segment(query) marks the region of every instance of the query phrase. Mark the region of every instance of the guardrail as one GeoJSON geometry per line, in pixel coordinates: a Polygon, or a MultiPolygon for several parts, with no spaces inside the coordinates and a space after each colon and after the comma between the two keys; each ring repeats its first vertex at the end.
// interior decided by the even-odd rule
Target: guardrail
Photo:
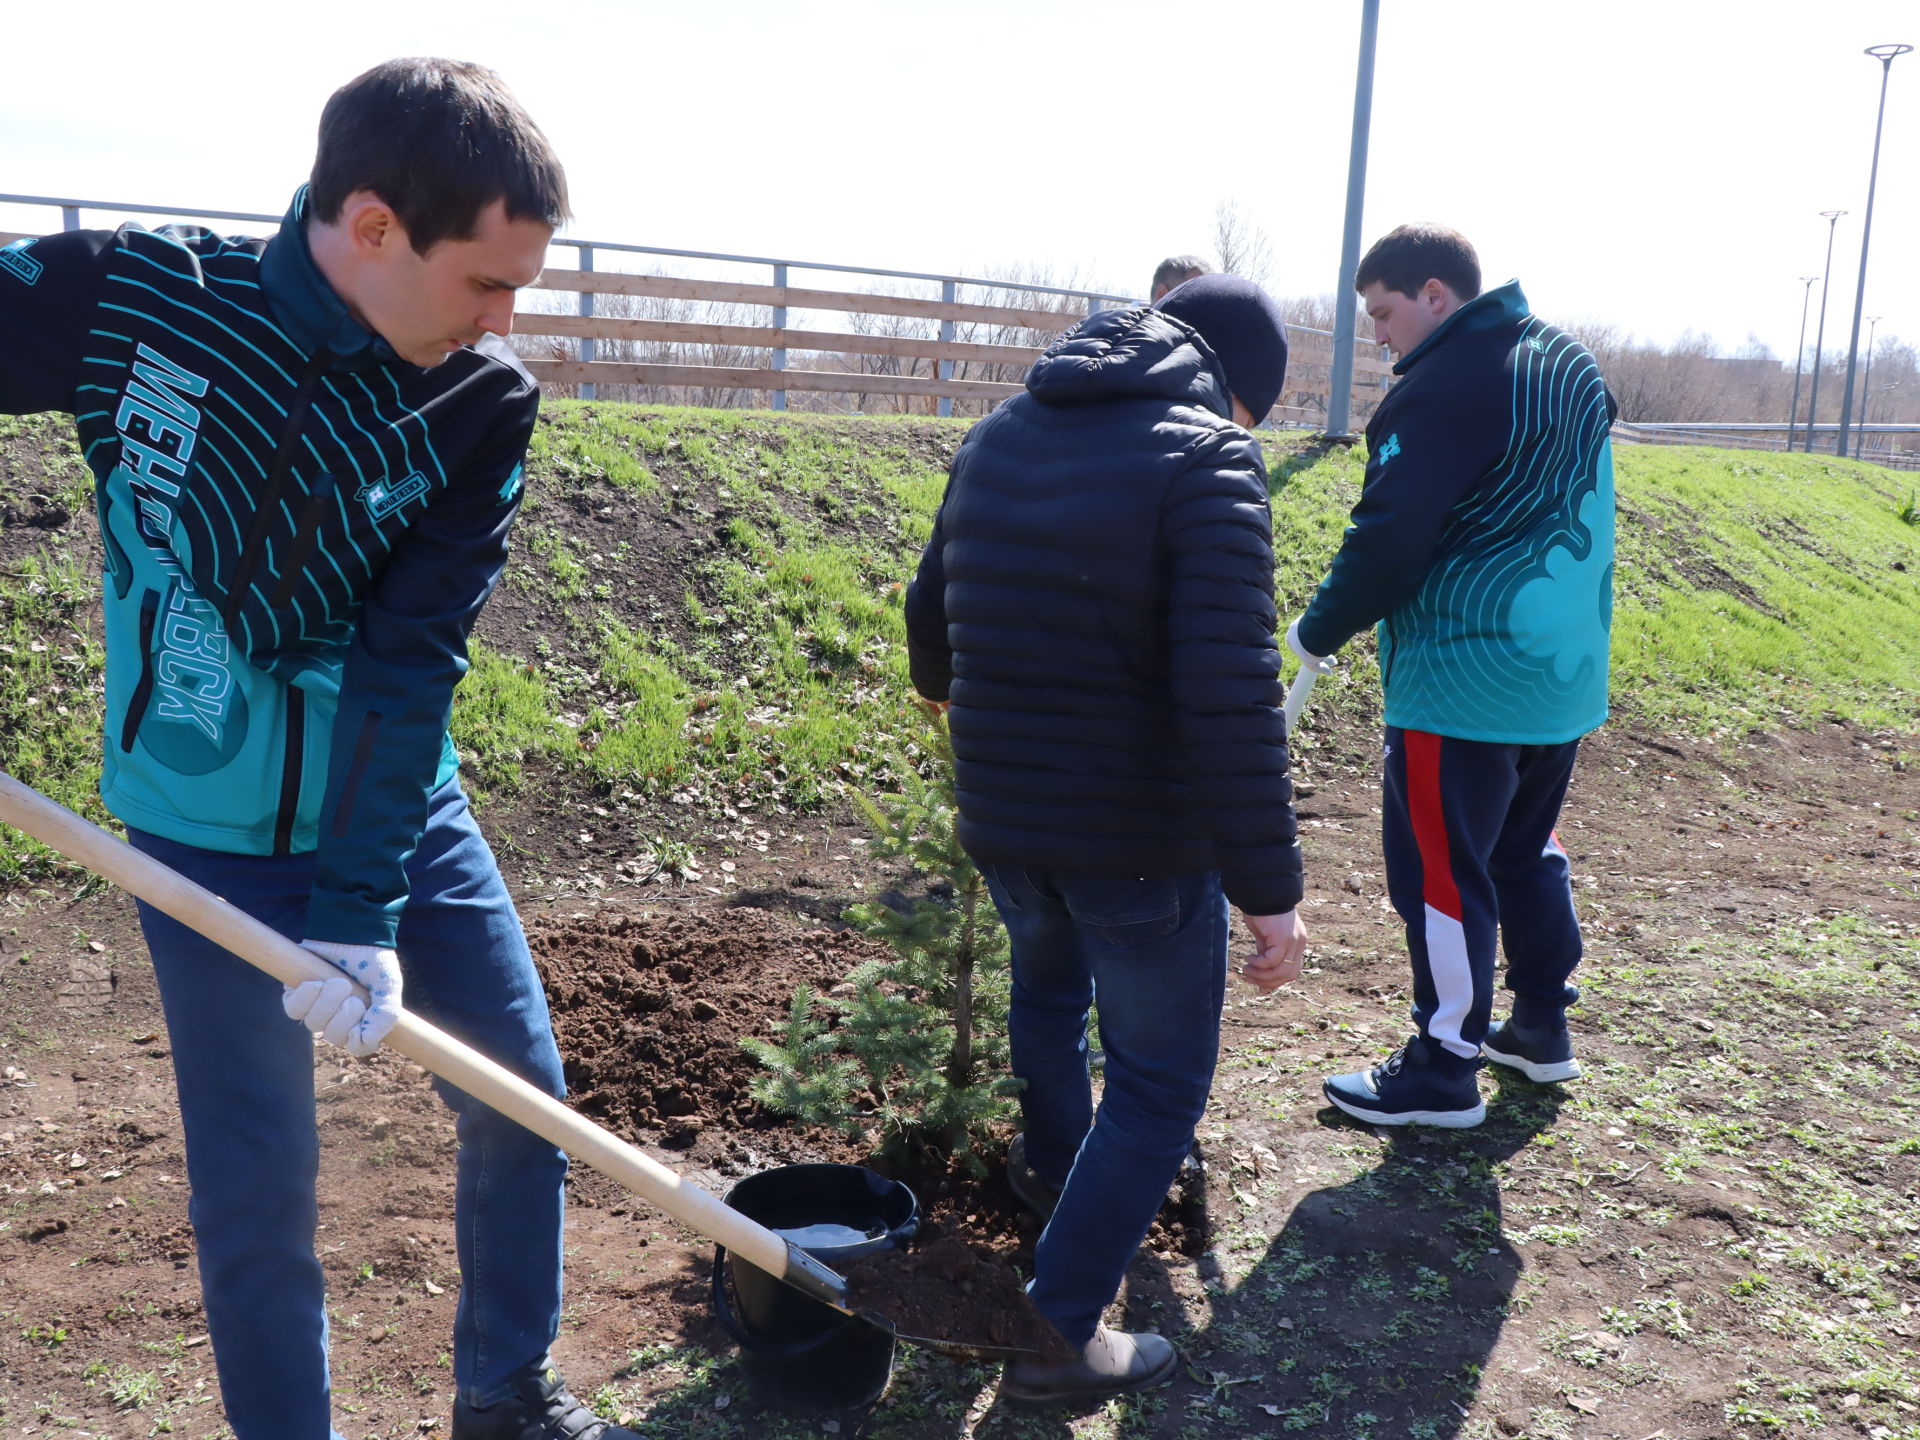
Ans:
{"type": "MultiPolygon", "coordinates": [[[[572,314],[533,307],[515,315],[516,332],[554,342],[549,355],[528,354],[527,366],[545,385],[594,400],[608,386],[765,398],[770,409],[785,410],[791,393],[929,400],[939,415],[952,415],[955,402],[983,409],[1019,391],[1025,371],[1053,338],[1098,309],[1139,302],[1115,293],[1014,281],[565,238],[552,243],[576,250],[578,267],[545,271],[537,290],[576,295],[572,314]],[[767,269],[772,283],[748,283],[598,268],[596,260],[621,254],[767,269]],[[880,291],[802,287],[790,283],[796,270],[940,287],[938,299],[880,291]],[[793,323],[811,316],[838,314],[928,330],[925,334],[882,334],[793,323]],[[675,319],[598,313],[598,297],[626,296],[676,309],[675,319]],[[725,363],[687,363],[686,353],[717,350],[725,363]],[[719,323],[692,312],[715,307],[730,312],[719,323]],[[602,356],[646,346],[648,359],[602,356]],[[962,290],[985,291],[990,301],[963,301],[962,290]],[[756,323],[733,323],[744,306],[756,323]]],[[[1290,326],[1289,387],[1273,417],[1275,423],[1312,424],[1324,421],[1335,349],[1330,332],[1290,326]]],[[[0,204],[58,208],[64,229],[79,228],[82,212],[278,224],[275,215],[2,194],[0,204]]],[[[1353,407],[1362,418],[1379,402],[1392,373],[1373,342],[1355,337],[1353,407]]],[[[0,244],[18,236],[0,231],[0,244]]]]}
{"type": "MultiPolygon", "coordinates": [[[[1618,422],[1612,427],[1615,438],[1637,443],[1673,445],[1709,445],[1780,452],[1803,449],[1809,423],[1800,421],[1790,429],[1784,422],[1618,422]]],[[[1920,423],[1854,423],[1848,429],[1862,438],[1854,458],[1867,462],[1901,470],[1920,470],[1920,449],[1910,449],[1901,443],[1920,445],[1920,423]],[[1873,437],[1881,437],[1883,446],[1875,448],[1873,437]]],[[[1812,426],[1816,440],[1823,435],[1837,439],[1838,422],[1821,422],[1812,426]]]]}

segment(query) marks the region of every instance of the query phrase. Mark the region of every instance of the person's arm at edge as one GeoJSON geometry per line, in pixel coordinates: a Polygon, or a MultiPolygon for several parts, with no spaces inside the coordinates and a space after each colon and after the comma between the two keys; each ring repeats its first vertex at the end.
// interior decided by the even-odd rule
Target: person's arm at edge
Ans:
{"type": "MultiPolygon", "coordinates": [[[[953,676],[945,602],[944,539],[945,495],[904,600],[903,611],[911,683],[917,696],[943,711],[947,708],[953,676]]],[[[947,494],[952,491],[951,467],[947,494]]]]}
{"type": "Polygon", "coordinates": [[[10,243],[0,264],[0,414],[30,414],[54,411],[76,414],[82,409],[78,388],[84,381],[86,347],[108,262],[116,242],[116,231],[77,230],[10,243]]]}

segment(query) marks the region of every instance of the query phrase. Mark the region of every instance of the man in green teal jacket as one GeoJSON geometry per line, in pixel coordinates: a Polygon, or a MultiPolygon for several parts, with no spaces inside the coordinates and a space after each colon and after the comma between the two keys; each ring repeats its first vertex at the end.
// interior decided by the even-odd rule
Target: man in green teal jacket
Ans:
{"type": "MultiPolygon", "coordinates": [[[[447,730],[453,689],[467,667],[467,635],[502,571],[539,389],[505,344],[517,288],[534,282],[567,204],[564,174],[543,135],[491,71],[450,61],[406,60],[379,66],[340,89],[325,107],[313,175],[273,237],[224,237],[193,226],[69,232],[16,242],[0,252],[0,413],[69,412],[92,471],[105,554],[106,748],[101,795],[134,844],[336,965],[340,979],[283,987],[169,917],[140,907],[168,1024],[185,1132],[198,1265],[228,1423],[238,1440],[328,1440],[331,1432],[323,1274],[314,1252],[317,1154],[311,1030],[361,1056],[379,1047],[402,1001],[554,1095],[562,1069],[540,984],[496,864],[467,807],[447,730]]],[[[441,1088],[459,1116],[455,1238],[463,1278],[454,1327],[454,1440],[633,1440],[576,1401],[547,1363],[560,1312],[564,1154],[466,1095],[441,1088]]]]}
{"type": "Polygon", "coordinates": [[[1481,1056],[1547,1082],[1579,1074],[1563,1012],[1578,996],[1568,981],[1582,955],[1565,854],[1555,830],[1581,738],[1606,720],[1614,501],[1609,431],[1616,410],[1594,359],[1576,340],[1532,315],[1516,282],[1481,294],[1478,259],[1464,237],[1436,226],[1406,225],[1382,238],[1361,262],[1354,282],[1400,377],[1367,426],[1369,459],[1361,497],[1330,571],[1287,638],[1304,663],[1318,665],[1361,629],[1377,623],[1386,726],[1383,839],[1390,897],[1404,921],[1413,966],[1415,1035],[1377,1067],[1327,1079],[1325,1094],[1340,1109],[1373,1123],[1471,1127],[1485,1116],[1475,1077],[1481,1056]],[[1505,941],[1512,1016],[1490,1029],[1496,948],[1505,941]]]}

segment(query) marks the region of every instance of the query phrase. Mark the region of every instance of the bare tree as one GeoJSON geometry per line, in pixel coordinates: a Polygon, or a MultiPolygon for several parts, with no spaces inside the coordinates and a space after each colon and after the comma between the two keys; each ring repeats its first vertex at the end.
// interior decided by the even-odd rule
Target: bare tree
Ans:
{"type": "Polygon", "coordinates": [[[1212,241],[1221,272],[1239,276],[1263,287],[1268,286],[1272,265],[1272,250],[1270,240],[1263,228],[1242,209],[1237,201],[1223,199],[1214,212],[1212,241]]]}

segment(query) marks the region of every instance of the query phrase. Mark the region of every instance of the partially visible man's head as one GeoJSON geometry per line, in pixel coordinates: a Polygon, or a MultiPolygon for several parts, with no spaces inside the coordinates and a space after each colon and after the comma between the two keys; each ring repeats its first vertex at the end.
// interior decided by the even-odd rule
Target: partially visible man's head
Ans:
{"type": "Polygon", "coordinates": [[[1284,317],[1277,303],[1260,287],[1238,276],[1207,274],[1176,287],[1156,306],[1161,312],[1178,318],[1196,330],[1219,361],[1228,390],[1245,412],[1231,417],[1250,428],[1264,420],[1283,390],[1288,352],[1284,317]]]}
{"type": "Polygon", "coordinates": [[[1459,232],[1434,224],[1418,223],[1399,226],[1371,246],[1355,271],[1354,286],[1375,326],[1376,338],[1400,358],[1418,346],[1452,313],[1481,293],[1481,270],[1473,246],[1459,232]]]}
{"type": "Polygon", "coordinates": [[[1212,265],[1197,255],[1178,255],[1165,258],[1154,270],[1150,292],[1150,303],[1156,304],[1173,289],[1191,279],[1212,273],[1212,265]]]}
{"type": "Polygon", "coordinates": [[[375,67],[336,91],[324,109],[309,193],[311,239],[322,270],[357,316],[411,363],[431,366],[488,333],[510,333],[514,291],[537,280],[553,231],[569,214],[565,175],[547,139],[493,72],[477,65],[431,58],[393,60],[375,67]]]}

